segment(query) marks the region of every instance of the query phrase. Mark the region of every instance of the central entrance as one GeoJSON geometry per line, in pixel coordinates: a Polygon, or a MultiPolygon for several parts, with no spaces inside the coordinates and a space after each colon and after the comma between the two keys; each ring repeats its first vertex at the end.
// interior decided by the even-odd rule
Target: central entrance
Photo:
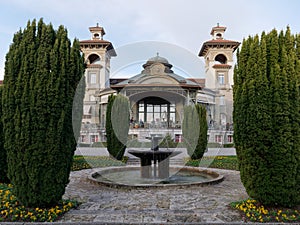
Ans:
{"type": "Polygon", "coordinates": [[[138,120],[143,122],[145,125],[145,127],[160,128],[165,128],[174,127],[174,125],[176,121],[176,107],[175,103],[172,103],[162,98],[152,96],[154,97],[147,97],[137,102],[137,110],[138,120]]]}

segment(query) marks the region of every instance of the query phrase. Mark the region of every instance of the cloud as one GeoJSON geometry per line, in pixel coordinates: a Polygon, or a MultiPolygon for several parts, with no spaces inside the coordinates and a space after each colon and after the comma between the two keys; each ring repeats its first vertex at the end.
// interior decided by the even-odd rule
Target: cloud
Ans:
{"type": "Polygon", "coordinates": [[[88,30],[88,26],[93,26],[98,23],[105,28],[106,34],[104,38],[112,42],[116,48],[131,43],[143,41],[159,41],[171,43],[182,47],[197,55],[203,42],[210,39],[210,29],[218,23],[228,27],[224,38],[240,41],[247,36],[271,30],[272,28],[283,29],[289,24],[294,32],[300,32],[300,15],[297,11],[300,7],[300,0],[290,0],[289,4],[280,0],[251,1],[243,0],[238,1],[232,0],[223,1],[219,0],[210,1],[188,0],[147,0],[143,1],[137,0],[91,0],[87,1],[77,0],[25,0],[1,1],[0,18],[3,22],[0,26],[1,41],[0,52],[0,67],[4,67],[4,59],[13,35],[20,27],[25,27],[27,20],[30,19],[43,17],[46,23],[51,22],[56,27],[62,24],[68,29],[70,38],[89,39],[90,35],[88,30]]]}

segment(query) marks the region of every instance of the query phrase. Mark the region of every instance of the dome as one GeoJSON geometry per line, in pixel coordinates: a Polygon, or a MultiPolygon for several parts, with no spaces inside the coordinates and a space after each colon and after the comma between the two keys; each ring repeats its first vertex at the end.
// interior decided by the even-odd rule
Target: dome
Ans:
{"type": "Polygon", "coordinates": [[[165,58],[161,57],[158,55],[154,57],[153,57],[149,59],[148,59],[147,63],[152,63],[156,62],[165,64],[169,64],[168,60],[165,58]]]}
{"type": "Polygon", "coordinates": [[[147,60],[147,62],[142,66],[145,68],[155,63],[160,63],[164,65],[170,69],[172,66],[168,61],[166,58],[160,57],[158,53],[157,52],[157,56],[151,58],[147,60]]]}

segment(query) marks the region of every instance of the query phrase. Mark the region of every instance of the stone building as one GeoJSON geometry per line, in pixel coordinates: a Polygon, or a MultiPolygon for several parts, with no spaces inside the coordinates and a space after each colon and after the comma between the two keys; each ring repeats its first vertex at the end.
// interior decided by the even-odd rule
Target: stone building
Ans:
{"type": "Polygon", "coordinates": [[[240,44],[239,42],[225,39],[224,34],[227,28],[219,25],[212,28],[211,33],[212,39],[204,42],[198,55],[200,57],[204,57],[205,63],[205,88],[215,91],[215,104],[213,116],[210,121],[210,142],[229,143],[233,142],[233,133],[232,128],[233,120],[232,116],[233,110],[233,80],[234,52],[240,44]]]}
{"type": "Polygon", "coordinates": [[[239,45],[239,42],[227,40],[223,38],[226,27],[222,27],[218,25],[211,30],[212,39],[208,41],[204,42],[199,53],[199,57],[204,57],[205,63],[205,71],[199,71],[206,74],[204,79],[194,78],[186,78],[172,71],[172,64],[166,59],[158,55],[149,59],[143,66],[140,73],[127,79],[110,79],[109,75],[110,71],[110,58],[117,56],[111,42],[103,40],[104,29],[98,25],[95,27],[90,27],[91,40],[80,41],[81,49],[84,54],[87,66],[85,73],[86,85],[86,92],[84,100],[84,113],[82,123],[81,137],[79,141],[85,143],[92,143],[106,140],[105,133],[106,107],[109,95],[115,93],[121,93],[129,98],[131,107],[131,122],[129,135],[142,139],[153,133],[164,135],[167,133],[171,134],[176,141],[181,141],[182,130],[181,129],[181,124],[183,117],[183,108],[185,105],[198,103],[206,106],[207,110],[207,117],[209,125],[209,142],[228,143],[233,142],[232,135],[232,112],[233,62],[233,54],[239,45]]]}

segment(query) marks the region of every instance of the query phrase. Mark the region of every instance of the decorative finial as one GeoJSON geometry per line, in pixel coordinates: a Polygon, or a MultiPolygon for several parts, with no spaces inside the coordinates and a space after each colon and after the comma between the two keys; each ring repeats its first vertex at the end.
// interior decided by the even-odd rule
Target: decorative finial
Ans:
{"type": "Polygon", "coordinates": [[[99,27],[99,23],[97,23],[96,26],[99,27]]]}
{"type": "Polygon", "coordinates": [[[157,57],[159,57],[159,52],[157,52],[157,57]]]}
{"type": "Polygon", "coordinates": [[[219,27],[219,23],[217,23],[217,27],[219,27]]]}

